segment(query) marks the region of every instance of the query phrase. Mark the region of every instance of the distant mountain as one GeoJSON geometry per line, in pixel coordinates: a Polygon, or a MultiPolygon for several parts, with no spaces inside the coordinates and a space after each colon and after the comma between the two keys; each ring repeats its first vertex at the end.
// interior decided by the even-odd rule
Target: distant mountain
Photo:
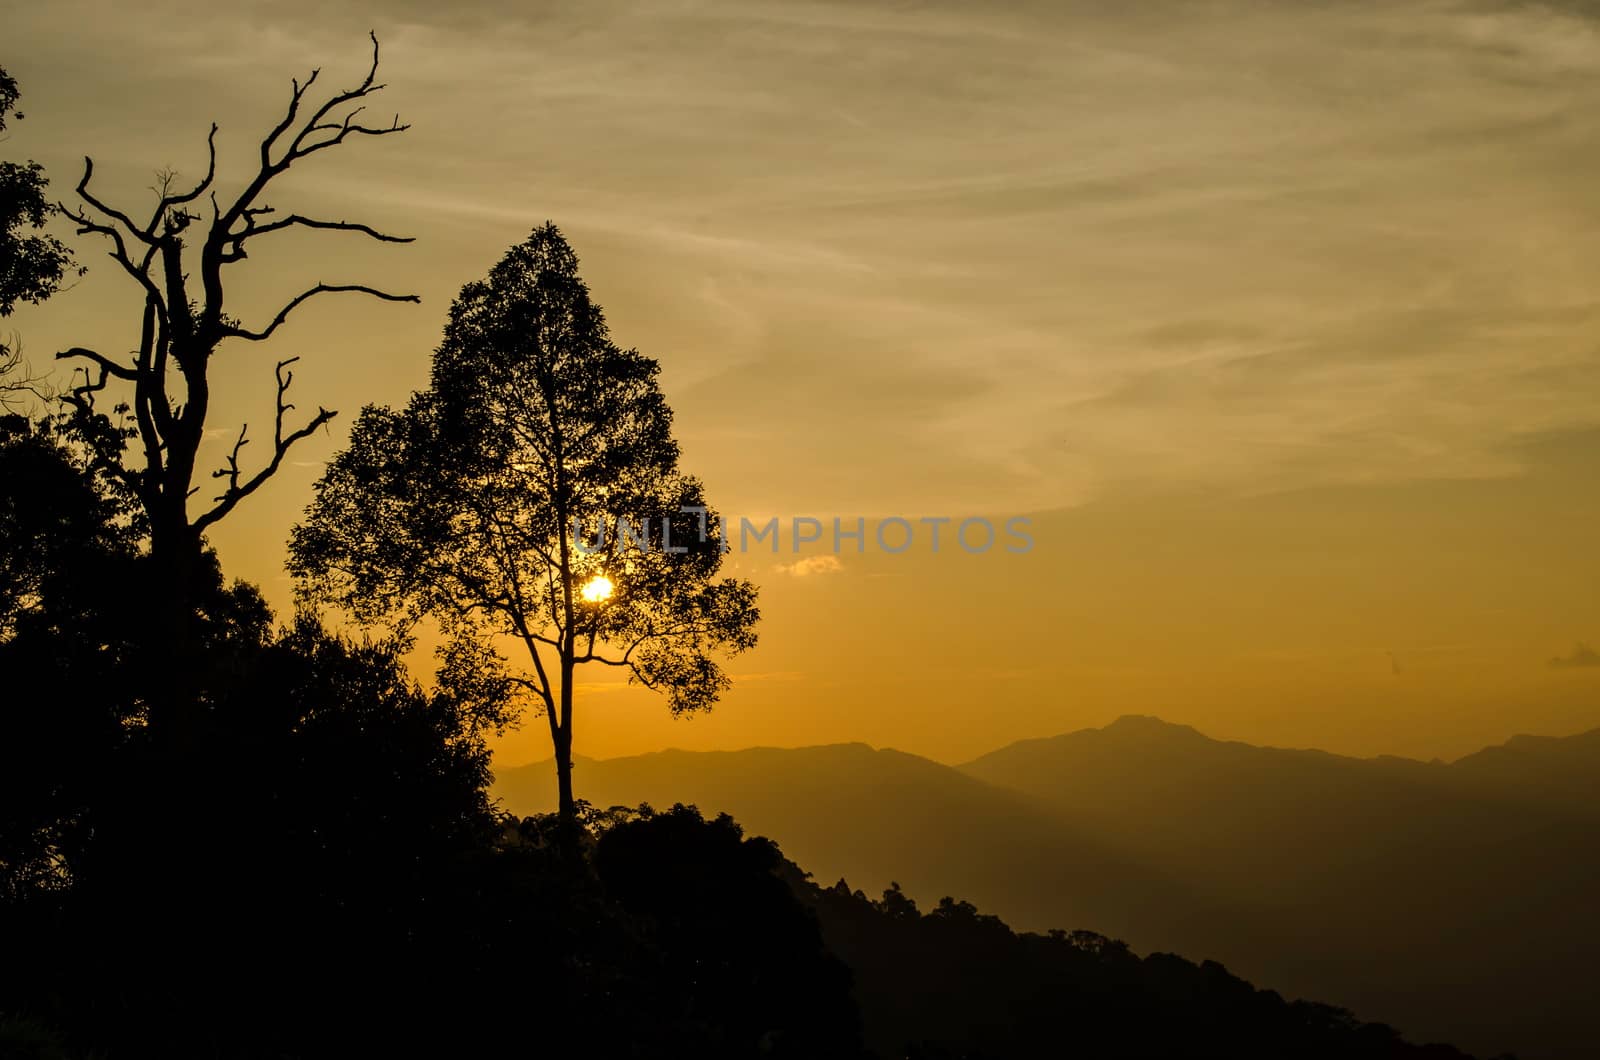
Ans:
{"type": "MultiPolygon", "coordinates": [[[[1066,914],[1073,925],[1087,924],[1153,948],[1196,909],[1211,917],[1224,915],[1189,884],[1148,868],[1029,798],[917,756],[857,743],[789,749],[757,748],[734,752],[669,751],[607,760],[578,759],[573,784],[583,798],[597,806],[688,803],[710,814],[728,812],[751,832],[777,839],[785,854],[823,879],[844,878],[875,893],[897,880],[911,894],[930,902],[951,893],[988,909],[1004,909],[1014,922],[1051,927],[1066,914]]],[[[494,790],[506,807],[522,815],[553,810],[553,767],[549,762],[499,771],[494,790]]]]}
{"type": "Polygon", "coordinates": [[[1130,716],[1103,728],[1014,744],[960,767],[961,772],[1008,787],[1054,809],[1082,833],[1115,841],[1125,854],[1233,899],[1250,912],[1237,939],[1209,939],[1208,953],[1279,987],[1336,1001],[1425,1037],[1444,1037],[1484,1052],[1519,1048],[1525,1055],[1593,1055],[1600,1041],[1591,1021],[1593,963],[1600,958],[1600,919],[1592,905],[1600,887],[1600,835],[1593,817],[1600,804],[1583,796],[1581,765],[1595,741],[1518,741],[1450,766],[1390,758],[1369,760],[1211,740],[1191,728],[1130,716]]]}
{"type": "MultiPolygon", "coordinates": [[[[1024,929],[1083,928],[1126,939],[1137,951],[1163,950],[1222,961],[1230,970],[1290,995],[1318,998],[1399,1027],[1412,1039],[1447,1040],[1484,1055],[1513,1050],[1531,1060],[1597,1055],[1600,1035],[1592,1026],[1593,970],[1600,962],[1600,858],[1591,759],[1596,734],[1555,742],[1522,737],[1451,765],[1394,758],[1362,759],[1212,740],[1191,728],[1130,716],[1106,727],[1013,744],[955,769],[899,752],[855,745],[711,753],[671,752],[579,764],[578,793],[597,805],[690,802],[710,813],[726,811],[823,879],[841,876],[874,894],[892,879],[924,905],[953,894],[1024,929]]],[[[544,764],[503,771],[495,788],[507,807],[523,814],[551,808],[552,769],[544,764]]]]}
{"type": "MultiPolygon", "coordinates": [[[[1491,851],[1524,859],[1556,854],[1548,868],[1558,876],[1568,864],[1566,847],[1551,848],[1552,829],[1570,828],[1582,814],[1503,770],[1499,773],[1392,758],[1365,760],[1306,750],[1287,750],[1211,740],[1193,729],[1143,717],[1125,717],[1104,728],[1016,743],[957,768],[963,773],[1029,797],[1093,835],[1113,836],[1118,847],[1194,881],[1207,880],[1257,906],[1265,902],[1303,907],[1330,902],[1378,869],[1386,879],[1374,889],[1391,892],[1399,881],[1422,878],[1423,866],[1454,866],[1485,881],[1500,870],[1478,860],[1491,851]]],[[[1525,859],[1513,875],[1519,876],[1534,863],[1525,859]]]]}
{"type": "Polygon", "coordinates": [[[1452,773],[1487,792],[1491,791],[1510,799],[1537,801],[1551,807],[1562,807],[1583,813],[1600,814],[1600,728],[1585,733],[1564,738],[1524,735],[1515,736],[1504,744],[1485,749],[1458,760],[1449,767],[1452,773]]]}

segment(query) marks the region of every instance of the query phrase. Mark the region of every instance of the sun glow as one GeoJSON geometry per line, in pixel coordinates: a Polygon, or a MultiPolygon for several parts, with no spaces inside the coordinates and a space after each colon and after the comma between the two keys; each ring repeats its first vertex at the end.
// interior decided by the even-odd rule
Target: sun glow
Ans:
{"type": "Polygon", "coordinates": [[[609,579],[602,575],[597,575],[585,584],[580,591],[581,599],[588,603],[601,603],[608,599],[613,593],[614,585],[609,579]]]}

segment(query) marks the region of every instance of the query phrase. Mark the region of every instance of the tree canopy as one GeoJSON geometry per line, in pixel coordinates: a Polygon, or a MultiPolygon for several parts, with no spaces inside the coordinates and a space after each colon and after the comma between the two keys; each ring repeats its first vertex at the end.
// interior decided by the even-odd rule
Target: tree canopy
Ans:
{"type": "Polygon", "coordinates": [[[337,603],[365,621],[405,624],[431,614],[457,639],[484,644],[503,636],[520,644],[528,665],[516,680],[545,713],[556,755],[562,810],[571,814],[570,764],[574,669],[585,664],[625,668],[631,679],[662,693],[677,714],[709,708],[730,683],[716,658],[755,644],[756,588],[747,581],[718,577],[726,548],[699,481],[681,471],[656,360],[616,345],[578,272],[576,256],[554,224],[545,224],[508,252],[484,280],[467,285],[456,300],[434,360],[430,386],[401,410],[369,406],[357,419],[348,448],[334,458],[290,544],[291,564],[310,600],[337,603]]]}
{"type": "MultiPolygon", "coordinates": [[[[41,231],[55,210],[46,197],[48,181],[41,166],[35,162],[0,161],[0,317],[9,316],[18,302],[39,303],[57,291],[65,277],[74,269],[72,253],[60,240],[41,231]]],[[[8,119],[19,120],[24,116],[14,109],[21,92],[15,79],[0,67],[0,131],[6,130],[8,119]]]]}

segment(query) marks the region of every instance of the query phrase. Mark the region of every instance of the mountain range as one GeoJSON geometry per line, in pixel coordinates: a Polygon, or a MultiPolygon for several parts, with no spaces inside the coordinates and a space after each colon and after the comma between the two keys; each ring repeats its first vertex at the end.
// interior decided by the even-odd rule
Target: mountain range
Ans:
{"type": "MultiPolygon", "coordinates": [[[[1127,716],[1103,728],[1019,742],[958,766],[860,744],[713,752],[670,751],[576,763],[578,794],[595,806],[685,803],[734,816],[750,833],[766,835],[822,882],[838,878],[873,893],[895,883],[921,904],[957,896],[1023,930],[1087,929],[1124,940],[1133,948],[1217,960],[1236,974],[1290,996],[1311,997],[1397,1027],[1413,1040],[1447,1040],[1482,1055],[1513,1052],[1527,1060],[1563,1060],[1600,1053],[1594,1019],[1600,951],[1600,730],[1566,738],[1519,736],[1451,763],[1384,757],[1367,759],[1222,741],[1152,717],[1127,716]]],[[[505,809],[523,815],[553,810],[553,769],[548,762],[497,771],[495,791],[505,809]]]]}

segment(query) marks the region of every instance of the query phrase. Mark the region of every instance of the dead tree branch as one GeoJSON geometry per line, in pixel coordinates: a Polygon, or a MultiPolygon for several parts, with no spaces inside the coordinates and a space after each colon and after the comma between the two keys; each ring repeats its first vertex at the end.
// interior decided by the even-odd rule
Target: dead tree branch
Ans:
{"type": "Polygon", "coordinates": [[[294,445],[324,426],[338,414],[334,411],[319,407],[318,412],[303,426],[286,435],[284,431],[285,416],[296,407],[285,399],[293,380],[293,372],[287,369],[300,359],[293,357],[277,363],[275,370],[277,386],[272,455],[267,464],[253,476],[241,482],[240,453],[249,440],[247,436],[248,424],[244,425],[227,459],[227,466],[213,472],[211,477],[227,479],[227,487],[215,498],[216,506],[196,520],[196,528],[201,531],[223,518],[242,500],[254,492],[277,472],[283,460],[294,445]]]}

